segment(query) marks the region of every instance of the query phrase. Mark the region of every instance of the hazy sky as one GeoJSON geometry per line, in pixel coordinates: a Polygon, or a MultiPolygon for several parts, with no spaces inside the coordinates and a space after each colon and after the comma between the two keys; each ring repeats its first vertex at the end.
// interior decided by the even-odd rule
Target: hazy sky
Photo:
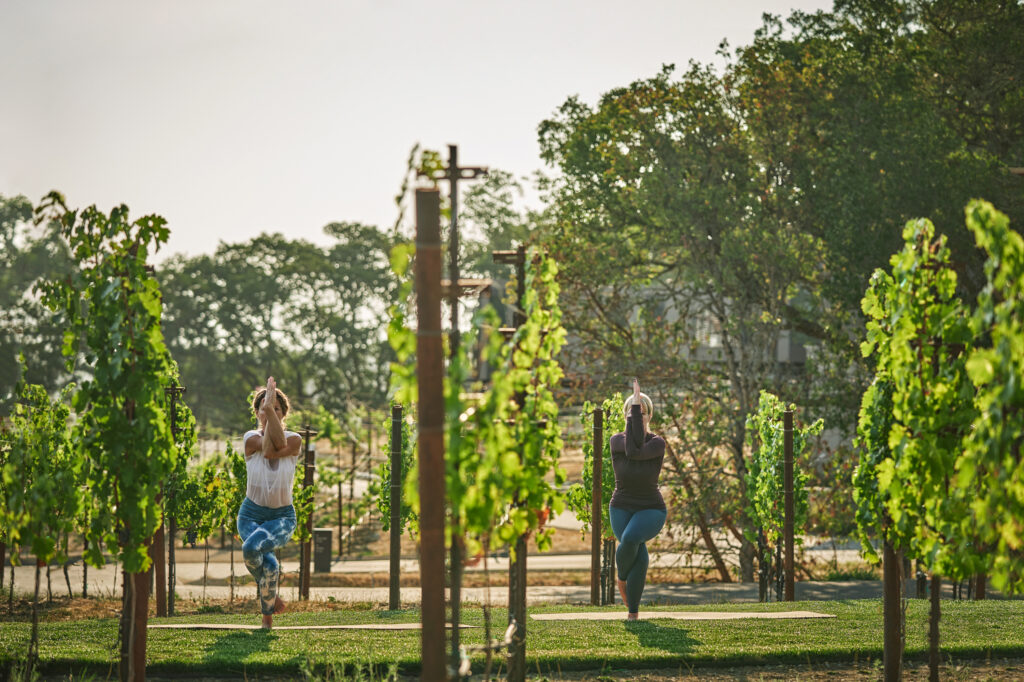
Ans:
{"type": "Polygon", "coordinates": [[[157,212],[168,219],[172,237],[157,259],[174,252],[211,253],[219,241],[241,241],[268,230],[325,244],[323,225],[349,219],[389,227],[397,216],[394,201],[412,144],[442,150],[458,143],[461,163],[505,169],[522,176],[541,168],[535,129],[571,94],[593,104],[607,90],[655,74],[663,63],[712,62],[723,37],[734,47],[749,42],[765,11],[787,16],[791,9],[828,9],[831,0],[526,0],[273,2],[258,0],[131,2],[60,0],[36,2],[0,1],[0,195],[25,194],[34,202],[52,188],[64,192],[71,206],[128,204],[134,216],[157,212]]]}

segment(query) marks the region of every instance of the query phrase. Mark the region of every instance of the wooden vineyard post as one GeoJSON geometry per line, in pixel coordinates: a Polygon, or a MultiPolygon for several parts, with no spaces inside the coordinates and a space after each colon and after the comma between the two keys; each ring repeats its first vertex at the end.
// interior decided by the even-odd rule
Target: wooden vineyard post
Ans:
{"type": "Polygon", "coordinates": [[[445,499],[444,402],[443,387],[444,365],[441,329],[441,280],[440,195],[438,189],[418,188],[416,192],[416,256],[415,279],[417,322],[417,348],[419,451],[419,491],[421,503],[420,529],[421,543],[420,578],[422,597],[421,665],[421,679],[431,682],[446,679],[444,579],[445,569],[445,499]]]}
{"type": "Polygon", "coordinates": [[[591,523],[592,536],[591,543],[591,605],[600,605],[601,556],[602,542],[603,474],[602,470],[603,462],[603,410],[599,407],[595,407],[593,414],[593,468],[591,523]]]}
{"type": "Polygon", "coordinates": [[[392,406],[391,437],[390,498],[390,536],[389,591],[389,610],[396,610],[400,608],[401,509],[402,467],[402,430],[403,408],[400,404],[392,406]]]}

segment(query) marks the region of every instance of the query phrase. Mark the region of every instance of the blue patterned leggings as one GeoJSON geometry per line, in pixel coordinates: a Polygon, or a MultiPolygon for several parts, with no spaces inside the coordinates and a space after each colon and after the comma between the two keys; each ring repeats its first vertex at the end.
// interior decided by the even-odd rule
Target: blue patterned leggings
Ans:
{"type": "Polygon", "coordinates": [[[272,614],[277,597],[280,574],[280,565],[273,550],[286,544],[296,527],[296,517],[293,505],[276,508],[263,507],[246,498],[240,508],[237,519],[237,530],[243,541],[242,549],[245,566],[256,581],[262,614],[267,615],[272,614]]]}
{"type": "Polygon", "coordinates": [[[649,554],[645,543],[654,538],[666,523],[667,511],[658,509],[651,509],[632,511],[610,506],[609,516],[613,532],[619,542],[615,555],[616,567],[619,579],[626,581],[627,608],[630,613],[637,613],[641,597],[644,589],[649,561],[649,554]]]}

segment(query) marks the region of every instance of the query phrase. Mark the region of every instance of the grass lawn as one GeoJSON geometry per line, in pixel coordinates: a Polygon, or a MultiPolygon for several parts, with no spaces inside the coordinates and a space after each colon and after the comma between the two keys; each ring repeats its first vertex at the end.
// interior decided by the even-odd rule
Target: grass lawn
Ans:
{"type": "MultiPolygon", "coordinates": [[[[698,621],[650,620],[633,623],[622,621],[528,621],[528,669],[547,674],[564,671],[753,665],[787,663],[854,662],[882,657],[882,606],[880,600],[857,601],[655,607],[641,611],[649,619],[659,610],[717,610],[721,611],[804,610],[835,614],[835,619],[698,621]]],[[[417,631],[318,630],[302,631],[149,630],[147,646],[149,675],[255,675],[298,674],[307,662],[319,669],[357,663],[398,664],[403,673],[417,672],[421,634],[417,631]]],[[[943,602],[941,629],[943,660],[1024,656],[1024,601],[943,602]]],[[[110,618],[40,623],[40,657],[44,673],[87,672],[105,676],[116,663],[117,620],[110,618]]],[[[418,622],[419,610],[395,611],[346,609],[279,614],[274,625],[298,625],[418,622]]],[[[923,659],[927,649],[927,601],[911,599],[907,608],[907,659],[923,659]]],[[[31,626],[24,622],[0,623],[0,661],[24,656],[31,626]]],[[[149,622],[257,623],[259,616],[217,613],[156,619],[149,622]]],[[[530,613],[623,609],[561,605],[531,608],[530,613]]],[[[463,609],[463,623],[482,626],[484,613],[476,606],[463,609]]],[[[500,635],[507,617],[504,609],[492,610],[493,638],[500,635]]],[[[482,643],[483,628],[462,631],[464,644],[482,643]]],[[[475,654],[474,672],[483,670],[483,654],[475,654]]]]}

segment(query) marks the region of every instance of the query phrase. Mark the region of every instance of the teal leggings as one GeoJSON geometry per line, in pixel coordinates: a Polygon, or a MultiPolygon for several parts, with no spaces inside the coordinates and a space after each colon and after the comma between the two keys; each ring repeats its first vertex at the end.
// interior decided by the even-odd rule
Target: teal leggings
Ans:
{"type": "Polygon", "coordinates": [[[258,505],[246,498],[240,508],[237,520],[238,532],[243,541],[242,551],[245,565],[256,581],[262,614],[267,615],[272,614],[277,597],[280,575],[280,566],[273,549],[284,546],[290,538],[296,526],[296,515],[292,505],[278,508],[269,508],[258,505]]]}
{"type": "Polygon", "coordinates": [[[645,584],[650,557],[645,543],[654,538],[665,524],[667,514],[665,510],[655,509],[632,511],[609,506],[609,516],[613,532],[619,543],[615,555],[618,578],[626,581],[626,599],[629,613],[637,613],[645,584]]]}

